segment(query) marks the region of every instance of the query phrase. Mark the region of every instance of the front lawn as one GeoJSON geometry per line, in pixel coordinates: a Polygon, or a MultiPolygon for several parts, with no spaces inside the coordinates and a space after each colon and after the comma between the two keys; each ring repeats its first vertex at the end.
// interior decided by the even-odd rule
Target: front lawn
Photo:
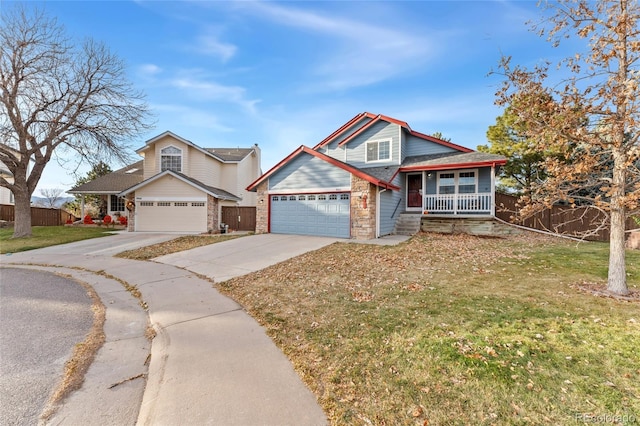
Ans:
{"type": "MultiPolygon", "coordinates": [[[[280,348],[290,357],[297,371],[317,397],[332,424],[420,425],[471,424],[580,424],[591,419],[613,419],[631,425],[640,421],[640,303],[593,296],[577,288],[579,284],[605,283],[609,245],[598,243],[579,244],[535,235],[495,239],[456,235],[419,234],[405,243],[392,247],[337,243],[252,274],[216,285],[219,289],[241,303],[264,327],[280,348]]],[[[640,291],[640,251],[628,252],[628,283],[634,292],[640,291]]]]}
{"type": "Polygon", "coordinates": [[[77,227],[55,226],[34,226],[32,229],[32,237],[13,239],[13,228],[0,228],[0,254],[19,252],[77,241],[109,235],[114,230],[98,227],[77,227]]]}

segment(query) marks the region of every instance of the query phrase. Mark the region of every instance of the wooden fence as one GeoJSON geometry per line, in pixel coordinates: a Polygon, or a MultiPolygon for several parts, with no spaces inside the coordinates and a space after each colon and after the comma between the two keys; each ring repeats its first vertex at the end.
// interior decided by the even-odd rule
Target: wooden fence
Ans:
{"type": "MultiPolygon", "coordinates": [[[[496,193],[496,217],[505,221],[534,229],[554,232],[560,234],[579,237],[597,229],[604,217],[601,211],[584,207],[554,206],[524,220],[518,216],[520,209],[517,205],[518,198],[509,194],[496,193]]],[[[609,228],[607,227],[584,239],[593,241],[609,241],[609,228]]],[[[629,218],[626,223],[626,230],[639,228],[633,219],[629,218]]]]}
{"type": "MultiPolygon", "coordinates": [[[[61,209],[31,207],[31,226],[59,226],[65,224],[68,219],[74,221],[78,219],[75,216],[61,209]]],[[[11,222],[15,222],[15,212],[14,205],[4,205],[0,205],[0,220],[11,222]]]]}
{"type": "Polygon", "coordinates": [[[222,209],[222,223],[227,224],[230,230],[251,231],[255,231],[256,225],[256,207],[223,206],[222,209]]]}

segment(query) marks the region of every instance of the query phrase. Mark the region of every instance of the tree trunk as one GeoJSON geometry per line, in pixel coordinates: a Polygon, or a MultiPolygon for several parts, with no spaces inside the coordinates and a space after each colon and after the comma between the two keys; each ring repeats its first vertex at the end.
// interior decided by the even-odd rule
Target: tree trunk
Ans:
{"type": "Polygon", "coordinates": [[[608,284],[607,288],[610,292],[621,295],[625,295],[629,294],[626,281],[625,252],[625,208],[621,201],[624,196],[625,168],[626,155],[619,149],[613,149],[613,158],[614,161],[612,183],[613,191],[611,197],[610,249],[608,279],[608,284]]]}
{"type": "Polygon", "coordinates": [[[13,238],[18,238],[29,237],[32,235],[31,216],[31,210],[30,193],[23,191],[15,191],[14,194],[15,199],[14,214],[14,229],[13,238]]]}

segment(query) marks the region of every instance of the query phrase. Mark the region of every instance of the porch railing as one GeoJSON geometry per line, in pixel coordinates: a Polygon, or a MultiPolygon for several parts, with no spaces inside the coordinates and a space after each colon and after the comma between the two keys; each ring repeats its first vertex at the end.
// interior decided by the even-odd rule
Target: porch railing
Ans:
{"type": "Polygon", "coordinates": [[[423,210],[430,213],[443,214],[464,214],[468,213],[475,214],[491,214],[493,203],[493,194],[489,193],[475,193],[471,194],[457,194],[423,195],[423,210]]]}

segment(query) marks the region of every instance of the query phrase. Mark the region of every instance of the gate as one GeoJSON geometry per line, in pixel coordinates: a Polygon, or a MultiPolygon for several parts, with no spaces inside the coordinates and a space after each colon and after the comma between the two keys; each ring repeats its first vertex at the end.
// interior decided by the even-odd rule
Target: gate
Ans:
{"type": "Polygon", "coordinates": [[[222,206],[222,222],[227,225],[228,225],[230,230],[248,231],[255,232],[256,224],[256,207],[255,207],[222,206]]]}

